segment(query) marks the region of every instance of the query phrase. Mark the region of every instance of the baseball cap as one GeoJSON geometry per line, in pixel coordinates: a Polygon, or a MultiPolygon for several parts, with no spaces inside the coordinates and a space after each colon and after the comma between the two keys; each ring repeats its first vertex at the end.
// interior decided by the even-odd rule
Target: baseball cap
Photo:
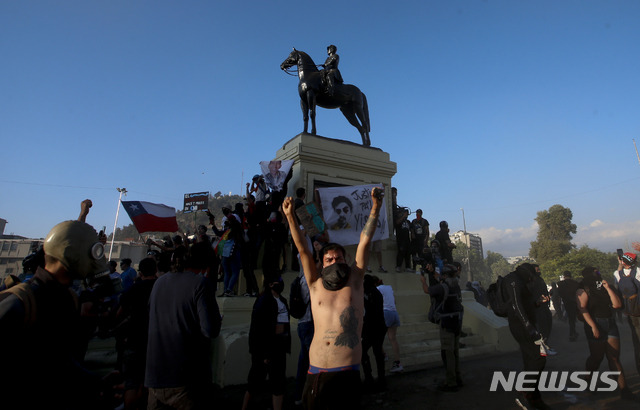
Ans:
{"type": "Polygon", "coordinates": [[[621,258],[623,263],[628,266],[633,267],[636,265],[637,260],[637,256],[633,253],[627,252],[621,258]]]}

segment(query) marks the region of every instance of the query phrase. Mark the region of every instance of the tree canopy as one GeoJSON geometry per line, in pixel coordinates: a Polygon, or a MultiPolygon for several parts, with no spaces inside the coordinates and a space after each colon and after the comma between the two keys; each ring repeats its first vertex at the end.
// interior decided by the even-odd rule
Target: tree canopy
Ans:
{"type": "Polygon", "coordinates": [[[531,242],[531,247],[529,253],[531,257],[540,263],[544,263],[561,257],[569,253],[575,246],[571,243],[572,236],[578,231],[576,225],[572,223],[572,219],[573,215],[571,210],[557,204],[544,211],[539,211],[535,219],[539,227],[536,241],[531,242]]]}
{"type": "Polygon", "coordinates": [[[560,276],[566,271],[570,271],[574,279],[580,280],[581,276],[581,271],[586,267],[594,267],[600,270],[603,277],[609,281],[609,283],[613,283],[613,273],[618,265],[617,255],[614,253],[607,253],[591,248],[585,245],[577,249],[573,249],[568,253],[560,257],[540,264],[543,279],[549,285],[553,282],[557,282],[560,276]]]}

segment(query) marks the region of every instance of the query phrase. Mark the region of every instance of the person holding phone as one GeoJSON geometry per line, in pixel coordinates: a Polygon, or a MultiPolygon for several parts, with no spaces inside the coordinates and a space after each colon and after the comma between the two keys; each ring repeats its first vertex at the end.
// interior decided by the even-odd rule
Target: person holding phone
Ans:
{"type": "Polygon", "coordinates": [[[601,275],[596,267],[585,267],[582,271],[583,280],[580,288],[577,292],[578,308],[584,319],[584,331],[587,339],[590,354],[586,361],[586,370],[590,372],[597,372],[605,355],[611,371],[619,371],[618,383],[621,399],[626,400],[636,400],[636,396],[631,391],[627,385],[620,358],[620,336],[613,310],[622,307],[620,299],[614,290],[601,275]]]}
{"type": "MultiPolygon", "coordinates": [[[[618,256],[619,264],[617,269],[614,273],[615,285],[624,302],[624,312],[631,331],[635,361],[637,371],[640,373],[640,308],[638,304],[638,297],[640,297],[640,275],[637,268],[637,258],[636,254],[629,252],[623,254],[622,249],[618,249],[618,256]]],[[[634,247],[640,251],[640,243],[634,242],[634,247]]]]}

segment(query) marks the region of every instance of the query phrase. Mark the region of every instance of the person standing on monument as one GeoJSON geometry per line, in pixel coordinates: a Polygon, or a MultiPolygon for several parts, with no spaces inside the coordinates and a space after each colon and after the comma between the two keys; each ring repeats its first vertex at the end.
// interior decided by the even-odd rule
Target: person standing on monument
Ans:
{"type": "Polygon", "coordinates": [[[439,224],[440,230],[436,233],[435,238],[438,242],[440,247],[440,254],[442,259],[445,264],[453,262],[452,250],[456,248],[456,245],[450,240],[448,222],[446,221],[441,221],[439,224]]]}
{"type": "Polygon", "coordinates": [[[344,248],[337,244],[327,244],[320,253],[319,266],[315,265],[311,252],[296,220],[293,201],[290,196],[284,200],[283,207],[294,241],[299,251],[300,259],[309,288],[315,330],[309,353],[310,366],[304,390],[303,400],[307,409],[331,409],[342,408],[355,409],[360,408],[361,390],[360,366],[362,355],[361,337],[364,312],[364,297],[363,278],[369,255],[370,244],[375,232],[382,202],[383,190],[374,187],[371,192],[372,203],[369,217],[361,233],[355,256],[355,265],[350,266],[346,264],[346,254],[344,248]]]}
{"type": "Polygon", "coordinates": [[[416,212],[416,218],[411,221],[411,247],[413,270],[416,270],[416,259],[424,259],[424,248],[428,246],[426,242],[429,237],[429,223],[427,219],[422,218],[423,212],[420,208],[416,212]]]}
{"type": "Polygon", "coordinates": [[[406,272],[411,271],[411,248],[410,229],[411,225],[408,217],[410,213],[408,208],[397,206],[397,188],[392,187],[392,206],[393,224],[395,232],[397,249],[396,260],[396,272],[402,272],[402,264],[404,260],[406,272]]]}
{"type": "Polygon", "coordinates": [[[334,96],[336,82],[340,84],[344,83],[340,72],[338,68],[339,62],[339,56],[337,53],[337,48],[334,44],[327,47],[327,52],[328,56],[325,62],[322,66],[324,68],[323,72],[323,76],[326,85],[327,91],[330,96],[334,96]]]}

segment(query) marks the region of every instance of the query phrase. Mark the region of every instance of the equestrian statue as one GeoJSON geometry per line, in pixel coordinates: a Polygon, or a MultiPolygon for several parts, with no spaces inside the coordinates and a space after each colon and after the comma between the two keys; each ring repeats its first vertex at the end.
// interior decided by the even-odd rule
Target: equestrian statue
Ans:
{"type": "Polygon", "coordinates": [[[357,128],[360,133],[363,146],[371,146],[369,135],[370,125],[368,107],[366,96],[356,86],[343,83],[342,77],[338,69],[339,59],[336,46],[331,45],[327,47],[328,58],[322,66],[323,70],[319,70],[313,60],[304,52],[294,49],[279,67],[285,71],[293,66],[297,66],[297,74],[299,79],[298,90],[301,100],[301,106],[303,115],[304,127],[303,133],[307,133],[309,117],[311,117],[311,134],[316,135],[315,115],[317,106],[329,109],[339,108],[350,124],[357,128]]]}

